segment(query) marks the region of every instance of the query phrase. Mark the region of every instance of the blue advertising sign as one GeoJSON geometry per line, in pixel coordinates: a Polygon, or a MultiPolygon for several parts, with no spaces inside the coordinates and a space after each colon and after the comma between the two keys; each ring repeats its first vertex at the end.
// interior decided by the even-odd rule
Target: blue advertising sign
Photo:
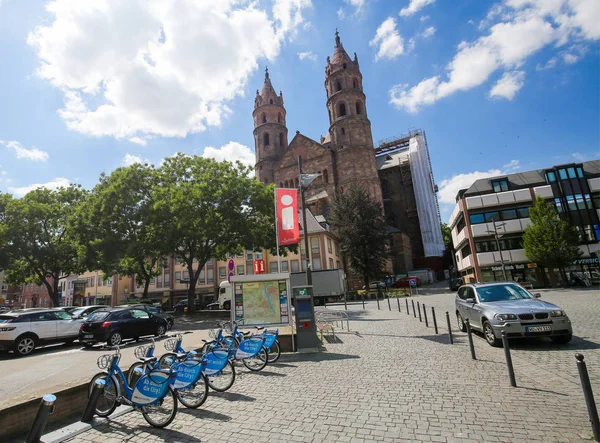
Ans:
{"type": "Polygon", "coordinates": [[[264,344],[263,346],[268,349],[270,349],[276,341],[277,337],[276,333],[274,334],[267,334],[265,338],[264,344]]]}
{"type": "Polygon", "coordinates": [[[194,383],[199,379],[202,368],[201,362],[197,360],[187,360],[176,365],[177,375],[173,387],[176,389],[180,389],[188,387],[194,383]]]}
{"type": "Polygon", "coordinates": [[[264,339],[253,338],[242,341],[238,347],[236,354],[236,359],[243,359],[253,357],[257,355],[260,351],[264,343],[264,339]]]}
{"type": "Polygon", "coordinates": [[[224,369],[228,362],[228,350],[214,350],[213,352],[209,352],[204,356],[204,360],[206,363],[203,373],[208,376],[217,374],[224,369]]]}
{"type": "Polygon", "coordinates": [[[131,399],[134,404],[142,406],[153,403],[162,398],[165,394],[169,384],[170,375],[162,372],[152,372],[139,379],[135,386],[131,399]]]}

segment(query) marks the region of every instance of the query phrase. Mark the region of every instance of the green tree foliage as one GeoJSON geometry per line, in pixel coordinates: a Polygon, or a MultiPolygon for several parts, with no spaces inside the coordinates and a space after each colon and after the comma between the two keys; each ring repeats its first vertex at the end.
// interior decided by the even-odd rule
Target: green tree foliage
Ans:
{"type": "Polygon", "coordinates": [[[441,223],[441,230],[444,243],[446,249],[448,250],[452,250],[453,248],[453,244],[452,240],[451,229],[449,225],[445,223],[441,223]]]}
{"type": "Polygon", "coordinates": [[[364,188],[353,183],[346,191],[337,193],[332,204],[329,220],[340,239],[340,249],[347,259],[351,270],[362,277],[368,292],[369,288],[369,281],[380,276],[388,259],[388,229],[383,217],[383,212],[381,206],[373,200],[364,188]]]}
{"type": "Polygon", "coordinates": [[[157,181],[158,175],[152,166],[137,164],[117,169],[109,175],[102,174],[98,185],[94,188],[86,205],[80,207],[79,217],[77,217],[78,231],[82,246],[81,254],[86,258],[87,269],[101,269],[105,275],[119,274],[136,276],[136,284],[144,286],[143,298],[147,297],[150,280],[160,274],[166,263],[166,257],[169,253],[167,225],[164,212],[158,210],[156,203],[157,181]]]}
{"type": "Polygon", "coordinates": [[[77,253],[78,248],[69,219],[77,211],[77,207],[85,200],[87,193],[76,186],[65,187],[56,190],[38,189],[30,192],[20,199],[14,199],[6,194],[0,195],[0,265],[5,268],[8,282],[15,285],[30,282],[46,286],[50,298],[55,307],[59,305],[58,292],[59,280],[72,273],[82,272],[83,268],[77,253]]]}
{"type": "Polygon", "coordinates": [[[535,206],[529,210],[531,225],[525,229],[523,238],[525,253],[528,259],[542,266],[562,269],[581,256],[581,252],[578,248],[580,240],[578,232],[575,227],[559,217],[553,206],[538,195],[535,206]]]}
{"type": "Polygon", "coordinates": [[[221,162],[202,157],[179,154],[167,159],[158,170],[159,182],[156,187],[155,208],[166,216],[169,226],[170,249],[178,260],[186,265],[190,278],[188,293],[188,310],[193,312],[194,308],[195,288],[201,271],[209,259],[214,258],[221,260],[226,258],[227,253],[240,252],[244,246],[252,245],[256,249],[260,247],[271,248],[275,246],[275,231],[273,185],[267,186],[251,177],[250,170],[239,163],[221,162]]]}

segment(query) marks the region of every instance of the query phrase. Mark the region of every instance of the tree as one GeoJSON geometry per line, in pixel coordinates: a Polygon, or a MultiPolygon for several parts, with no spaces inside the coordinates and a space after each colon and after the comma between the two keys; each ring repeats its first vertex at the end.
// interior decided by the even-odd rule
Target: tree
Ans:
{"type": "Polygon", "coordinates": [[[441,229],[443,240],[446,250],[453,250],[453,244],[451,232],[451,229],[449,225],[445,223],[441,223],[441,229]]]}
{"type": "Polygon", "coordinates": [[[6,268],[7,279],[9,284],[21,284],[25,282],[31,282],[44,285],[54,306],[58,306],[58,288],[60,279],[74,273],[83,272],[82,265],[77,255],[78,245],[68,218],[77,211],[78,206],[85,200],[87,193],[77,186],[71,186],[54,190],[40,188],[30,192],[20,199],[10,198],[3,195],[0,199],[0,212],[5,211],[0,218],[0,264],[6,268]]]}
{"type": "MultiPolygon", "coordinates": [[[[576,228],[558,216],[553,206],[538,196],[535,205],[529,212],[531,223],[525,230],[523,235],[525,253],[528,259],[540,265],[551,269],[558,268],[564,273],[564,268],[582,255],[578,247],[580,241],[579,234],[576,228]]],[[[555,285],[553,272],[551,270],[550,274],[551,284],[555,285]]]]}
{"type": "Polygon", "coordinates": [[[119,274],[136,276],[136,284],[144,286],[143,298],[147,297],[150,281],[159,274],[166,263],[165,258],[169,253],[167,213],[156,208],[155,198],[158,175],[152,166],[137,163],[130,166],[116,169],[109,175],[102,174],[86,205],[81,207],[78,219],[78,230],[84,246],[83,251],[88,269],[101,269],[105,275],[119,274]]]}
{"type": "Polygon", "coordinates": [[[348,259],[351,270],[363,278],[368,294],[369,288],[369,281],[380,276],[388,259],[388,229],[383,217],[383,212],[381,206],[373,200],[364,188],[355,184],[351,184],[346,191],[337,193],[332,204],[329,221],[340,239],[340,249],[348,259]]]}
{"type": "Polygon", "coordinates": [[[156,197],[155,208],[167,216],[170,234],[169,239],[170,249],[178,260],[186,265],[190,279],[188,290],[188,312],[194,312],[195,289],[201,271],[210,258],[225,259],[228,253],[240,252],[243,247],[251,246],[255,249],[262,247],[272,248],[275,244],[275,230],[273,185],[266,186],[249,175],[252,169],[244,167],[241,163],[220,162],[207,158],[179,154],[166,160],[158,170],[159,182],[156,186],[156,197]]]}

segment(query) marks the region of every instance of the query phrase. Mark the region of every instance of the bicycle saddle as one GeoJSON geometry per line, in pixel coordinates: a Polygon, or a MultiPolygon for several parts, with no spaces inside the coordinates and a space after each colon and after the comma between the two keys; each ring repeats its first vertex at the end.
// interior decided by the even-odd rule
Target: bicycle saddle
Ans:
{"type": "Polygon", "coordinates": [[[151,357],[143,357],[139,359],[144,363],[146,363],[153,362],[157,360],[157,357],[153,357],[155,356],[151,357]]]}

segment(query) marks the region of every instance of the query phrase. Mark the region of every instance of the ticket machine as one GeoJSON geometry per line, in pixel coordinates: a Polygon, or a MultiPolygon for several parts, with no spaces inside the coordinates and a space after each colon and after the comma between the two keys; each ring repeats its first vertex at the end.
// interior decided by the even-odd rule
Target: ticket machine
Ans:
{"type": "Polygon", "coordinates": [[[304,285],[292,288],[295,304],[295,314],[297,341],[297,346],[298,352],[309,352],[318,350],[321,344],[317,336],[317,331],[314,312],[313,297],[313,286],[304,285]]]}

